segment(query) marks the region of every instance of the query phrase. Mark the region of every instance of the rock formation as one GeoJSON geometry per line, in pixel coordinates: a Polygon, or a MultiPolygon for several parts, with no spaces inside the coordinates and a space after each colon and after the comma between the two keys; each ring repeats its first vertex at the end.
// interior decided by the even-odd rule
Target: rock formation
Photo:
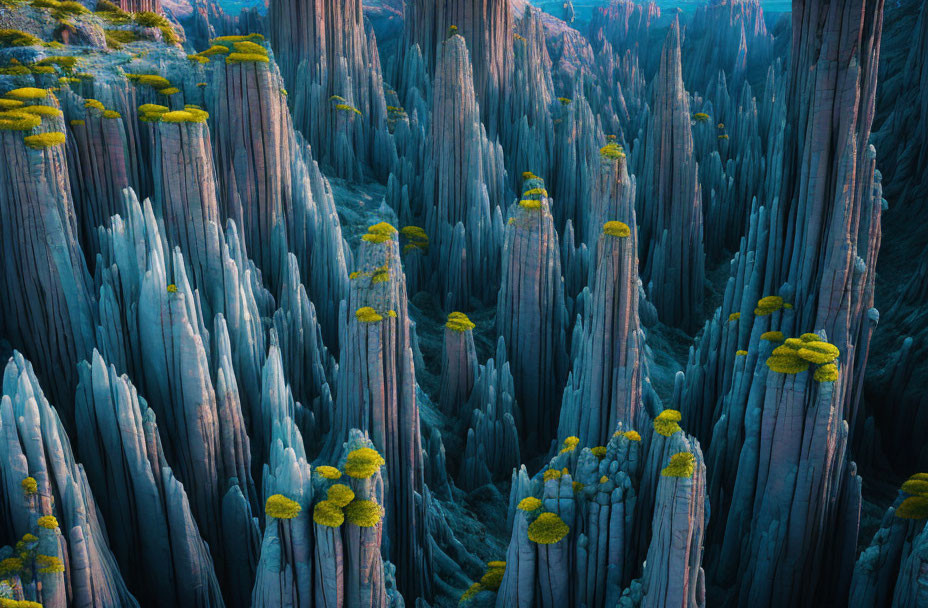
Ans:
{"type": "Polygon", "coordinates": [[[567,322],[557,236],[550,209],[551,203],[540,179],[531,177],[522,185],[527,194],[539,190],[510,208],[504,247],[501,284],[497,307],[497,331],[506,344],[518,401],[527,420],[535,421],[527,428],[521,429],[522,439],[529,450],[544,449],[556,433],[558,407],[568,367],[566,345],[567,322]]]}
{"type": "Polygon", "coordinates": [[[642,168],[638,173],[641,184],[637,190],[644,272],[643,279],[648,288],[648,294],[663,322],[692,330],[702,315],[704,266],[703,215],[697,165],[693,156],[694,146],[690,122],[690,108],[682,77],[679,21],[675,20],[664,43],[659,71],[653,91],[652,107],[647,128],[642,168]]]}

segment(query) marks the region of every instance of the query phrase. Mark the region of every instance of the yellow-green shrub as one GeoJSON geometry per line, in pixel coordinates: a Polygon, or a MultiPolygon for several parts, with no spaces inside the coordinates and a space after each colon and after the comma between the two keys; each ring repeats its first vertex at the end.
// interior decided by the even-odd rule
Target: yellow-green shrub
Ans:
{"type": "Polygon", "coordinates": [[[383,317],[379,314],[371,307],[362,307],[357,309],[355,314],[357,319],[361,322],[366,323],[372,323],[382,321],[383,317]]]}
{"type": "Polygon", "coordinates": [[[340,508],[349,504],[355,497],[354,491],[346,485],[342,484],[334,484],[327,490],[327,499],[340,508]]]}
{"type": "Polygon", "coordinates": [[[347,505],[344,510],[346,519],[352,524],[361,527],[371,528],[375,526],[381,521],[383,513],[382,507],[376,502],[372,500],[355,500],[347,505]]]}
{"type": "Polygon", "coordinates": [[[532,496],[530,496],[525,498],[520,501],[517,508],[523,511],[528,512],[532,512],[537,510],[541,508],[542,504],[541,500],[532,496]]]}
{"type": "Polygon", "coordinates": [[[678,477],[685,478],[692,477],[694,472],[695,458],[694,454],[687,452],[680,452],[671,456],[670,463],[661,471],[661,475],[667,477],[678,477]]]}
{"type": "Polygon", "coordinates": [[[528,534],[529,540],[538,544],[555,544],[564,538],[569,532],[569,527],[556,513],[546,512],[538,516],[528,527],[528,534]]]}
{"type": "Polygon", "coordinates": [[[653,424],[654,430],[659,434],[663,436],[668,437],[683,429],[678,424],[682,417],[679,411],[670,409],[666,409],[654,419],[653,424]]]}
{"type": "Polygon", "coordinates": [[[630,236],[630,227],[625,223],[618,221],[609,221],[604,224],[603,229],[603,233],[610,236],[622,238],[630,236]]]}
{"type": "Polygon", "coordinates": [[[334,480],[338,480],[341,476],[341,472],[335,467],[330,466],[326,465],[322,465],[315,468],[316,473],[323,477],[327,479],[334,480]]]}
{"type": "Polygon", "coordinates": [[[345,473],[351,477],[358,479],[367,479],[376,473],[385,463],[383,457],[375,450],[371,448],[365,447],[356,449],[350,452],[347,457],[344,469],[345,473]]]}
{"type": "Polygon", "coordinates": [[[267,499],[265,506],[265,513],[269,516],[278,519],[294,519],[301,511],[302,509],[298,502],[292,500],[281,494],[274,494],[267,499]]]}
{"type": "Polygon", "coordinates": [[[337,504],[330,500],[323,500],[316,504],[313,511],[313,521],[317,524],[329,527],[337,527],[342,525],[345,519],[345,515],[341,507],[337,504]]]}
{"type": "Polygon", "coordinates": [[[24,139],[25,144],[29,147],[35,149],[43,149],[63,144],[66,140],[65,134],[61,132],[48,132],[39,134],[27,136],[24,139]]]}
{"type": "Polygon", "coordinates": [[[475,325],[464,313],[458,312],[453,312],[448,315],[445,327],[451,330],[461,333],[475,329],[475,325]]]}

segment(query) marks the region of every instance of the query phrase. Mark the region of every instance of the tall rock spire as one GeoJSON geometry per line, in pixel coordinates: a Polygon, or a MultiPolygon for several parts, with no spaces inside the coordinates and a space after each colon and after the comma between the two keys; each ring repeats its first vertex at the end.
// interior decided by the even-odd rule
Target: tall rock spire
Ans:
{"type": "Polygon", "coordinates": [[[417,44],[421,51],[428,73],[435,74],[440,63],[441,45],[451,32],[460,34],[465,40],[474,68],[474,86],[484,122],[492,138],[502,126],[497,124],[502,96],[509,83],[513,67],[513,23],[512,10],[509,0],[412,0],[406,3],[405,40],[407,49],[417,44]]]}
{"type": "Polygon", "coordinates": [[[653,89],[652,105],[647,128],[642,170],[638,171],[642,184],[638,191],[638,203],[644,258],[644,278],[650,300],[654,303],[662,322],[693,331],[702,314],[704,270],[703,221],[698,170],[694,155],[694,146],[688,97],[683,85],[680,48],[681,38],[679,20],[675,19],[665,40],[658,74],[653,89]]]}
{"type": "Polygon", "coordinates": [[[395,154],[386,125],[387,114],[378,50],[373,31],[365,25],[361,0],[275,0],[269,4],[269,31],[281,72],[288,88],[296,126],[309,140],[321,163],[342,177],[358,179],[364,175],[362,164],[373,168],[378,177],[385,180],[395,154]]]}
{"type": "Polygon", "coordinates": [[[455,35],[441,43],[433,90],[432,111],[428,133],[425,177],[423,183],[423,199],[426,231],[430,239],[430,255],[442,300],[448,312],[467,307],[472,295],[491,301],[496,285],[493,265],[483,258],[499,246],[493,240],[493,217],[504,196],[505,172],[501,146],[489,141],[480,119],[474,90],[470,57],[463,37],[455,35]]]}
{"type": "Polygon", "coordinates": [[[348,300],[342,307],[342,337],[335,417],[325,453],[335,456],[353,427],[368,433],[373,444],[386,460],[385,499],[389,515],[386,532],[389,542],[388,558],[397,565],[398,587],[405,597],[429,597],[431,581],[431,550],[426,513],[427,491],[424,485],[424,470],[412,346],[405,277],[401,265],[397,230],[392,226],[383,222],[370,226],[361,243],[348,300]]]}
{"type": "Polygon", "coordinates": [[[528,450],[544,450],[556,434],[558,410],[568,366],[566,346],[567,320],[558,239],[550,209],[551,203],[540,179],[530,178],[524,184],[527,191],[543,191],[512,206],[506,230],[503,254],[502,279],[497,307],[497,331],[508,347],[517,400],[526,420],[534,421],[521,431],[528,450]]]}
{"type": "Polygon", "coordinates": [[[642,366],[640,355],[642,336],[639,328],[638,303],[637,244],[633,205],[628,205],[622,215],[628,223],[613,220],[604,224],[597,246],[597,263],[591,284],[592,296],[583,317],[578,344],[574,345],[576,356],[565,390],[560,412],[559,439],[575,436],[585,445],[604,445],[620,423],[627,427],[638,426],[641,408],[642,366]]]}
{"type": "Polygon", "coordinates": [[[90,355],[94,342],[94,320],[91,279],[78,240],[78,231],[66,163],[64,126],[57,100],[49,90],[27,88],[12,90],[5,95],[6,101],[25,107],[41,106],[47,114],[23,114],[15,125],[12,118],[4,116],[0,139],[4,161],[0,164],[0,328],[4,336],[34,362],[52,399],[57,405],[66,428],[73,429],[72,405],[77,379],[76,363],[90,355]],[[34,135],[23,135],[37,127],[44,132],[34,135]]]}

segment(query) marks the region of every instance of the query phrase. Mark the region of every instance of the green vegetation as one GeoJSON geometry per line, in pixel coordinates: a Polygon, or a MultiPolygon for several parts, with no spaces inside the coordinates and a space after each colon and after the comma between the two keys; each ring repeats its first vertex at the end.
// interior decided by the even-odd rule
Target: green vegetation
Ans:
{"type": "Polygon", "coordinates": [[[538,199],[523,199],[519,201],[520,207],[530,210],[540,210],[542,207],[542,200],[538,199]]]}
{"type": "Polygon", "coordinates": [[[607,450],[606,446],[596,446],[591,449],[591,452],[601,461],[607,454],[607,450]]]}
{"type": "Polygon", "coordinates": [[[556,543],[563,539],[569,532],[569,527],[556,513],[546,512],[538,516],[528,527],[528,534],[529,540],[538,544],[543,544],[547,545],[556,543]]]}
{"type": "Polygon", "coordinates": [[[532,512],[537,510],[541,508],[542,504],[541,500],[532,496],[530,496],[525,498],[520,501],[517,508],[523,511],[528,512],[532,512]]]}
{"type": "Polygon", "coordinates": [[[766,363],[770,369],[779,373],[796,374],[807,370],[810,363],[823,366],[815,372],[814,379],[820,382],[830,382],[836,380],[838,376],[838,369],[833,363],[840,355],[839,348],[823,340],[815,334],[803,334],[804,337],[786,339],[781,346],[774,349],[766,363]]]}
{"type": "Polygon", "coordinates": [[[139,41],[137,33],[133,30],[121,29],[105,29],[104,31],[107,47],[111,49],[116,50],[123,48],[124,45],[139,41]]]}
{"type": "Polygon", "coordinates": [[[836,365],[831,363],[820,366],[814,373],[813,379],[818,382],[833,382],[837,380],[839,376],[839,371],[836,365]]]}
{"type": "Polygon", "coordinates": [[[748,351],[744,350],[737,350],[736,352],[736,356],[746,356],[748,353],[748,351]]]}
{"type": "Polygon", "coordinates": [[[372,500],[355,500],[347,505],[344,510],[346,519],[352,524],[361,527],[369,528],[377,525],[381,520],[383,516],[383,509],[378,503],[372,500]]]}
{"type": "Polygon", "coordinates": [[[316,524],[334,528],[340,526],[344,523],[345,517],[344,513],[340,506],[329,500],[323,500],[315,505],[313,513],[313,520],[316,524]]]}
{"type": "Polygon", "coordinates": [[[30,5],[35,8],[49,10],[54,17],[59,20],[67,19],[69,17],[91,13],[88,9],[79,2],[72,0],[67,0],[60,2],[56,0],[31,0],[30,5]]]}
{"type": "Polygon", "coordinates": [[[30,476],[25,478],[21,481],[21,486],[24,492],[27,496],[36,494],[38,489],[36,479],[30,476]]]}
{"type": "Polygon", "coordinates": [[[171,83],[168,79],[156,74],[134,74],[130,73],[126,74],[126,78],[138,85],[144,85],[160,91],[171,87],[171,83]]]}
{"type": "Polygon", "coordinates": [[[629,430],[623,434],[625,438],[631,441],[635,441],[640,442],[642,438],[638,432],[633,430],[629,430]]]}
{"type": "Polygon", "coordinates": [[[33,105],[22,107],[19,111],[35,115],[40,117],[49,117],[56,118],[62,116],[62,112],[58,108],[42,105],[33,105]]]}
{"type": "Polygon", "coordinates": [[[39,568],[37,573],[44,574],[54,574],[64,572],[64,567],[60,559],[56,556],[42,555],[41,554],[36,556],[36,564],[39,568]]]}
{"type": "Polygon", "coordinates": [[[134,13],[134,20],[139,26],[149,28],[158,28],[161,32],[163,41],[168,44],[175,44],[179,40],[170,22],[163,15],[149,11],[134,13]]]}
{"type": "Polygon", "coordinates": [[[604,224],[603,229],[603,233],[607,235],[619,238],[624,238],[629,237],[631,233],[630,228],[627,224],[619,221],[609,221],[604,224]]]}
{"type": "Polygon", "coordinates": [[[563,475],[566,470],[566,468],[563,470],[553,469],[549,469],[544,472],[543,477],[543,482],[560,479],[563,475]]]}
{"type": "Polygon", "coordinates": [[[37,525],[45,529],[54,530],[58,528],[58,522],[55,516],[51,515],[45,515],[38,518],[37,525]]]}
{"type": "Polygon", "coordinates": [[[293,519],[302,511],[301,506],[296,502],[281,494],[274,494],[267,499],[265,506],[265,513],[269,516],[278,519],[293,519]]]}
{"type": "Polygon", "coordinates": [[[73,69],[77,64],[79,60],[76,56],[48,56],[39,61],[37,65],[44,66],[56,66],[69,71],[73,69]]]}
{"type": "Polygon", "coordinates": [[[0,29],[0,46],[13,47],[35,46],[41,44],[42,40],[31,34],[19,30],[9,29],[0,29]]]}
{"type": "Polygon", "coordinates": [[[161,122],[170,123],[205,123],[208,118],[208,113],[195,107],[187,106],[184,110],[163,112],[157,115],[161,122]]]}
{"type": "Polygon", "coordinates": [[[568,436],[564,441],[559,452],[561,454],[572,452],[578,447],[579,443],[579,438],[575,436],[568,436]]]}
{"type": "Polygon", "coordinates": [[[63,144],[67,138],[63,132],[48,132],[35,135],[26,136],[24,139],[25,144],[29,147],[35,149],[43,149],[63,144]]]}
{"type": "Polygon", "coordinates": [[[221,36],[210,40],[210,45],[219,45],[228,46],[236,42],[251,41],[264,41],[264,36],[258,33],[252,33],[245,35],[233,35],[221,36]]]}
{"type": "Polygon", "coordinates": [[[784,334],[780,331],[769,331],[761,334],[760,339],[763,340],[773,342],[784,342],[784,334]]]}
{"type": "Polygon", "coordinates": [[[564,97],[558,97],[558,101],[563,105],[568,105],[572,103],[572,100],[568,98],[564,97]]]}
{"type": "Polygon", "coordinates": [[[665,437],[669,437],[675,433],[682,430],[678,423],[682,417],[679,411],[670,409],[666,409],[654,419],[653,424],[654,430],[659,434],[665,437]]]}
{"type": "Polygon", "coordinates": [[[5,96],[9,99],[14,99],[23,101],[30,100],[44,99],[50,95],[50,90],[31,87],[25,87],[12,90],[6,93],[5,96]]]}
{"type": "Polygon", "coordinates": [[[405,237],[409,242],[403,248],[404,254],[414,249],[421,250],[427,250],[430,242],[428,235],[421,227],[411,225],[403,227],[400,231],[401,235],[405,237]]]}
{"type": "Polygon", "coordinates": [[[681,452],[672,455],[668,466],[661,470],[661,475],[665,477],[674,477],[687,478],[692,477],[694,472],[695,456],[689,452],[681,452]]]}
{"type": "Polygon", "coordinates": [[[603,160],[615,160],[625,158],[624,148],[616,143],[610,143],[600,148],[600,155],[603,160]]]}
{"type": "Polygon", "coordinates": [[[166,106],[155,104],[144,104],[138,107],[138,112],[139,120],[146,122],[156,122],[160,121],[162,115],[169,111],[166,106]]]}
{"type": "Polygon", "coordinates": [[[733,312],[735,313],[731,313],[728,317],[728,322],[739,320],[741,316],[741,312],[733,312]]]}
{"type": "Polygon", "coordinates": [[[385,463],[383,457],[375,450],[371,448],[365,447],[353,450],[347,455],[344,471],[349,476],[358,479],[367,479],[374,475],[385,463]]]}
{"type": "Polygon", "coordinates": [[[699,112],[701,113],[698,113],[694,114],[693,118],[698,122],[707,122],[710,118],[708,114],[699,112]]]}
{"type": "Polygon", "coordinates": [[[475,329],[475,325],[464,313],[458,312],[453,312],[448,315],[445,327],[456,332],[460,332],[461,333],[475,329]]]}
{"type": "Polygon", "coordinates": [[[351,114],[352,113],[357,115],[361,115],[360,110],[348,104],[340,103],[335,106],[336,110],[344,112],[351,114]]]}
{"type": "Polygon", "coordinates": [[[27,131],[39,126],[41,123],[41,118],[32,114],[26,113],[19,109],[0,112],[0,131],[27,131]]]}
{"type": "Polygon", "coordinates": [[[85,125],[85,121],[80,119],[74,119],[69,122],[70,126],[72,127],[83,126],[85,125]]]}
{"type": "Polygon", "coordinates": [[[494,592],[498,591],[505,573],[506,562],[496,561],[487,563],[488,568],[478,583],[483,589],[494,592]]]}

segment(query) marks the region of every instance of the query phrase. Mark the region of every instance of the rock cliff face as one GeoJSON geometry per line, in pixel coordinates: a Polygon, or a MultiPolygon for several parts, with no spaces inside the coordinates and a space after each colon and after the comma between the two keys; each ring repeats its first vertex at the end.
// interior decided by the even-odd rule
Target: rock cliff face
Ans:
{"type": "Polygon", "coordinates": [[[387,114],[379,56],[373,31],[364,24],[361,0],[281,0],[269,4],[269,33],[291,101],[295,125],[307,138],[323,164],[344,178],[360,178],[365,174],[364,167],[370,167],[378,177],[385,178],[395,155],[386,126],[387,114]]]}
{"type": "Polygon", "coordinates": [[[694,147],[688,98],[683,86],[680,45],[681,39],[679,22],[675,20],[664,43],[659,70],[655,81],[641,168],[638,172],[641,184],[637,191],[643,249],[643,275],[650,299],[654,304],[662,321],[671,325],[694,329],[702,315],[704,266],[703,217],[698,169],[694,156],[694,147]]]}
{"type": "Polygon", "coordinates": [[[415,0],[406,4],[405,46],[409,48],[418,45],[429,73],[434,75],[440,62],[442,42],[451,34],[459,34],[464,38],[474,66],[474,86],[484,122],[491,137],[495,136],[502,127],[498,119],[504,92],[508,87],[513,67],[513,17],[510,2],[503,0],[440,0],[436,2],[428,0],[415,0]]]}
{"type": "Polygon", "coordinates": [[[20,540],[18,562],[5,562],[6,576],[14,577],[25,598],[49,606],[75,605],[96,607],[139,606],[127,588],[107,540],[107,531],[93,495],[83,467],[75,461],[70,442],[56,411],[47,400],[30,363],[15,351],[4,370],[0,413],[1,453],[0,478],[3,488],[2,515],[5,528],[12,537],[20,540]]]}
{"type": "MultiPolygon", "coordinates": [[[[517,398],[527,419],[535,422],[521,430],[523,439],[531,450],[544,449],[556,433],[558,404],[566,377],[567,363],[566,336],[567,320],[557,238],[550,209],[551,201],[545,192],[540,192],[529,199],[524,199],[510,208],[503,253],[502,280],[497,307],[497,331],[507,345],[517,398]]],[[[527,192],[544,189],[544,183],[538,178],[528,178],[523,186],[527,192]]]]}
{"type": "MultiPolygon", "coordinates": [[[[93,328],[95,324],[90,275],[81,249],[64,143],[63,122],[57,101],[49,92],[31,88],[40,93],[26,104],[31,108],[48,108],[39,126],[48,137],[62,136],[62,141],[48,140],[51,145],[29,144],[21,131],[3,129],[0,133],[0,141],[6,161],[0,164],[0,234],[2,238],[2,271],[0,275],[0,322],[4,336],[27,357],[35,361],[51,398],[58,405],[65,428],[73,429],[73,403],[77,363],[90,355],[94,342],[93,328]]],[[[17,88],[5,100],[24,103],[15,99],[17,88]]]]}
{"type": "Polygon", "coordinates": [[[384,222],[371,226],[363,237],[358,254],[357,269],[352,275],[349,297],[341,308],[342,345],[335,417],[326,452],[332,456],[353,427],[366,431],[377,450],[387,459],[384,495],[391,517],[387,521],[386,537],[390,538],[388,556],[398,567],[398,582],[401,592],[410,597],[428,596],[431,567],[431,551],[426,510],[428,497],[425,485],[410,324],[405,281],[400,261],[398,233],[394,227],[384,222]]]}
{"type": "Polygon", "coordinates": [[[445,308],[450,312],[467,307],[472,295],[488,302],[496,292],[497,256],[490,252],[498,251],[499,245],[493,238],[493,219],[500,214],[499,207],[503,204],[505,177],[501,147],[489,141],[480,119],[474,90],[470,57],[463,36],[455,35],[442,43],[433,86],[432,112],[428,131],[426,165],[423,183],[423,214],[429,242],[429,258],[445,308]]]}

